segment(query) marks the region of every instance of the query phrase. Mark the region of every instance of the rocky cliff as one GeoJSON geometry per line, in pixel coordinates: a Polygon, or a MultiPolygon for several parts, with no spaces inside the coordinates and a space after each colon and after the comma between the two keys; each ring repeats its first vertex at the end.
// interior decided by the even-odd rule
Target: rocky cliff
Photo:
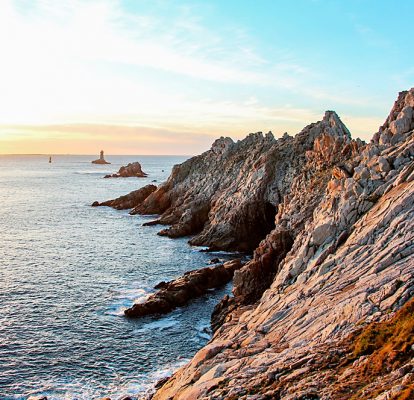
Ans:
{"type": "MultiPolygon", "coordinates": [[[[275,216],[297,176],[301,175],[306,182],[310,177],[317,186],[327,184],[330,169],[334,164],[339,153],[343,152],[343,158],[349,157],[362,143],[351,140],[349,132],[334,112],[328,111],[322,121],[308,126],[294,138],[287,135],[276,141],[271,132],[265,135],[260,132],[248,136],[243,140],[236,143],[229,138],[220,138],[215,142],[210,150],[179,165],[175,166],[169,179],[145,200],[134,212],[144,214],[161,214],[158,223],[170,226],[159,233],[172,237],[194,235],[190,244],[207,246],[212,249],[250,251],[254,250],[262,239],[275,228],[275,216]],[[323,155],[323,147],[331,144],[335,151],[334,155],[323,155]],[[312,179],[316,169],[323,175],[320,179],[312,179]],[[314,143],[318,137],[320,148],[315,148],[314,143]],[[322,164],[325,159],[329,160],[329,165],[322,164]],[[308,159],[313,156],[312,162],[308,159]]],[[[310,201],[305,205],[309,214],[318,200],[314,197],[308,196],[310,201]]],[[[299,230],[303,220],[290,221],[294,230],[299,230]]]]}
{"type": "Polygon", "coordinates": [[[209,151],[175,167],[169,180],[148,196],[135,210],[140,213],[160,214],[159,223],[171,226],[160,233],[173,237],[194,234],[191,243],[216,249],[255,250],[252,260],[235,273],[233,297],[227,297],[217,306],[213,316],[214,336],[208,345],[198,352],[190,363],[176,372],[154,395],[154,399],[396,399],[410,399],[414,392],[413,325],[411,316],[414,279],[414,89],[400,93],[388,118],[369,144],[353,139],[336,114],[328,110],[322,121],[308,126],[293,138],[287,135],[276,141],[271,134],[253,134],[236,144],[229,138],[218,139],[209,151]]]}

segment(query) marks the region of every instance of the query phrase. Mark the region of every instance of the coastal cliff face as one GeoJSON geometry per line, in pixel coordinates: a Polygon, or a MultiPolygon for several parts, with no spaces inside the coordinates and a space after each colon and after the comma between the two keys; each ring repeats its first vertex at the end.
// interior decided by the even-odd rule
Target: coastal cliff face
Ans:
{"type": "Polygon", "coordinates": [[[287,136],[276,141],[271,135],[254,134],[237,143],[223,138],[216,141],[211,150],[176,167],[168,181],[147,197],[136,209],[141,213],[161,213],[160,223],[172,225],[161,233],[172,237],[196,233],[192,243],[223,249],[255,250],[252,260],[235,273],[233,297],[224,299],[216,308],[213,317],[214,337],[187,365],[176,372],[154,395],[154,399],[378,399],[410,399],[414,394],[414,351],[411,345],[414,335],[411,300],[414,286],[414,89],[400,93],[389,116],[369,145],[351,138],[350,134],[334,112],[327,112],[322,121],[308,126],[294,138],[287,136]]]}
{"type": "MultiPolygon", "coordinates": [[[[322,121],[308,126],[294,138],[287,135],[277,141],[270,132],[264,136],[261,132],[250,135],[243,140],[236,143],[229,138],[220,138],[215,142],[210,150],[179,165],[175,166],[169,179],[147,198],[134,212],[142,214],[162,214],[157,223],[171,225],[159,234],[174,237],[194,235],[190,243],[194,245],[206,246],[216,250],[230,250],[253,251],[259,243],[275,226],[275,215],[297,176],[302,175],[306,179],[317,171],[328,171],[334,163],[336,154],[329,158],[330,164],[321,166],[316,159],[321,151],[313,145],[316,139],[320,138],[319,146],[327,146],[323,141],[332,141],[333,148],[340,152],[348,144],[345,150],[347,156],[362,143],[351,141],[349,132],[334,112],[328,111],[322,121]],[[311,152],[316,158],[310,162],[311,152]]],[[[293,230],[297,230],[301,226],[302,220],[292,221],[293,230]]],[[[318,186],[328,182],[327,176],[315,182],[318,186]]],[[[312,198],[311,202],[317,203],[318,199],[312,198]]],[[[307,208],[312,209],[312,204],[306,204],[307,208]]]]}

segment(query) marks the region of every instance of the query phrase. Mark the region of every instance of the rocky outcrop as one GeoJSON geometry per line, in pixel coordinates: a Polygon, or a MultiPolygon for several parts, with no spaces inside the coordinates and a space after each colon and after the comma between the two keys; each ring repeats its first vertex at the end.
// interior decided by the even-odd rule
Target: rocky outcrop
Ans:
{"type": "Polygon", "coordinates": [[[91,162],[91,163],[96,164],[100,164],[102,165],[107,164],[111,164],[111,163],[106,161],[104,158],[104,152],[102,149],[100,152],[100,158],[91,162]]]}
{"type": "Polygon", "coordinates": [[[137,303],[125,311],[126,316],[132,318],[140,317],[157,314],[164,314],[169,312],[178,307],[186,305],[192,299],[198,297],[206,293],[210,289],[218,288],[229,282],[232,278],[235,271],[243,265],[240,259],[236,259],[222,264],[197,270],[187,272],[181,277],[172,281],[159,283],[154,289],[160,289],[142,303],[137,303]]]}
{"type": "Polygon", "coordinates": [[[122,166],[117,173],[112,174],[108,175],[105,175],[104,178],[114,178],[137,177],[141,178],[142,177],[147,177],[148,175],[144,172],[142,170],[141,164],[138,162],[132,162],[134,163],[130,163],[126,166],[122,166]]]}
{"type": "MultiPolygon", "coordinates": [[[[294,138],[273,139],[254,136],[261,149],[254,153],[255,163],[242,162],[252,154],[248,151],[240,153],[239,175],[233,177],[234,186],[231,195],[223,181],[232,168],[227,162],[238,159],[231,152],[237,145],[226,141],[220,148],[229,155],[220,154],[223,169],[216,167],[222,175],[215,194],[210,197],[208,179],[197,173],[197,179],[206,183],[207,198],[212,199],[207,221],[195,240],[213,245],[233,243],[226,235],[235,230],[234,226],[218,229],[224,221],[231,222],[231,215],[239,215],[238,227],[244,227],[244,212],[232,210],[239,204],[242,210],[254,199],[275,206],[274,227],[260,242],[251,261],[235,273],[233,297],[226,297],[214,312],[214,337],[187,365],[179,370],[157,390],[153,399],[284,399],[408,399],[412,395],[414,383],[412,337],[406,328],[411,322],[397,322],[411,313],[394,314],[414,295],[414,166],[414,89],[401,93],[385,123],[369,144],[353,140],[334,112],[328,112],[321,122],[308,126],[294,138]],[[380,332],[381,342],[370,342],[373,332],[380,332]],[[215,242],[218,230],[221,234],[221,242],[215,242]],[[230,204],[227,209],[222,200],[230,204]]],[[[174,194],[183,193],[182,201],[190,206],[195,199],[201,201],[201,191],[195,183],[192,191],[184,186],[199,163],[208,169],[201,159],[215,156],[207,152],[202,158],[190,160],[187,173],[183,168],[176,168],[173,176],[139,207],[140,211],[163,204],[162,218],[167,218],[173,210],[178,211],[170,221],[177,230],[192,218],[182,214],[174,194]]]]}
{"type": "Polygon", "coordinates": [[[404,91],[400,92],[389,115],[384,124],[380,127],[379,132],[374,135],[373,142],[380,145],[389,144],[393,145],[405,139],[407,135],[414,127],[414,92],[412,89],[409,91],[404,91]]]}
{"type": "Polygon", "coordinates": [[[106,206],[111,207],[118,210],[132,209],[137,206],[138,206],[152,193],[158,188],[154,185],[147,185],[143,187],[128,194],[112,200],[105,201],[100,203],[96,200],[92,205],[93,207],[102,206],[106,206]]]}
{"type": "MultiPolygon", "coordinates": [[[[234,142],[229,138],[220,138],[215,142],[210,150],[181,164],[174,167],[170,178],[143,202],[134,212],[142,214],[161,214],[158,223],[170,226],[159,233],[171,237],[195,235],[189,242],[193,245],[207,246],[215,250],[253,251],[259,243],[275,226],[275,216],[282,201],[290,191],[294,178],[301,175],[304,182],[316,172],[315,168],[310,171],[306,169],[308,165],[318,165],[318,173],[327,175],[321,180],[314,179],[315,184],[322,185],[328,182],[331,168],[335,165],[335,158],[343,150],[349,156],[362,144],[351,140],[349,132],[334,112],[328,111],[322,121],[308,126],[294,138],[287,135],[276,141],[270,132],[264,136],[261,132],[250,135],[242,141],[234,142]],[[321,156],[320,164],[316,158],[313,164],[307,158],[313,154],[316,157],[323,151],[324,146],[334,151],[332,155],[321,156]],[[330,165],[322,166],[325,159],[330,161],[330,165]],[[318,137],[319,141],[316,148],[315,141],[318,137]]],[[[298,230],[302,223],[299,219],[296,223],[298,230]]],[[[312,198],[310,202],[317,202],[317,198],[312,198]]],[[[311,210],[312,203],[306,206],[311,210]]]]}

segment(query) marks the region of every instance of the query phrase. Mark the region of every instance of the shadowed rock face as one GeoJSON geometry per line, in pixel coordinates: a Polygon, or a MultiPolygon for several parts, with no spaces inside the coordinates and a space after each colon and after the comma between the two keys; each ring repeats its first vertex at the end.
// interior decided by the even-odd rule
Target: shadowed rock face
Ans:
{"type": "MultiPolygon", "coordinates": [[[[322,122],[308,126],[294,138],[287,138],[276,141],[256,136],[254,141],[261,142],[253,156],[255,162],[244,164],[243,158],[251,159],[249,150],[240,154],[239,175],[233,175],[233,190],[230,196],[230,184],[224,186],[222,175],[211,198],[208,220],[196,240],[213,245],[220,231],[222,243],[231,243],[232,227],[224,229],[221,224],[235,214],[241,216],[237,228],[243,226],[243,212],[237,210],[235,198],[241,209],[253,197],[276,206],[275,227],[259,244],[251,261],[237,271],[234,280],[234,298],[226,297],[215,310],[213,317],[214,337],[187,365],[179,370],[157,390],[153,399],[284,399],[362,399],[411,398],[414,386],[412,339],[406,339],[403,346],[378,348],[395,360],[378,373],[359,376],[379,355],[375,353],[368,358],[354,351],[351,356],[349,343],[356,331],[373,322],[385,322],[414,295],[414,88],[400,94],[388,118],[370,144],[351,140],[349,133],[334,113],[328,112],[322,122]],[[245,178],[257,168],[264,173],[255,175],[256,179],[245,178]]],[[[183,201],[189,204],[202,192],[195,183],[192,191],[183,184],[190,181],[191,172],[206,157],[216,160],[211,151],[190,161],[192,166],[185,174],[180,167],[175,172],[175,191],[170,180],[143,203],[144,207],[157,204],[154,195],[163,200],[163,219],[173,214],[172,225],[179,228],[182,215],[175,194],[184,193],[183,201]]],[[[232,152],[237,144],[222,145],[228,155],[219,155],[224,167],[215,166],[224,176],[233,169],[226,162],[238,160],[232,152]]],[[[209,184],[200,174],[198,180],[209,184]]]]}
{"type": "Polygon", "coordinates": [[[141,165],[138,161],[133,163],[129,163],[127,166],[123,166],[119,169],[118,173],[113,174],[104,176],[104,178],[115,178],[136,177],[145,177],[149,176],[144,172],[143,173],[141,165]]]}

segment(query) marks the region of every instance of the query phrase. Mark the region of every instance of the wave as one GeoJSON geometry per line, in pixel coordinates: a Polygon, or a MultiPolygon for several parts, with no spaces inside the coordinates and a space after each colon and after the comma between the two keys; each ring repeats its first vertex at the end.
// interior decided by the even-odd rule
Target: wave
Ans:
{"type": "Polygon", "coordinates": [[[161,319],[147,323],[143,325],[139,328],[134,330],[133,333],[144,333],[156,329],[162,331],[176,326],[179,325],[179,322],[174,315],[169,317],[161,318],[161,319]]]}
{"type": "Polygon", "coordinates": [[[113,300],[104,313],[107,315],[120,316],[124,316],[124,311],[128,308],[134,303],[142,303],[153,293],[153,289],[147,286],[141,286],[139,287],[126,288],[114,289],[109,289],[110,294],[113,300]]]}

